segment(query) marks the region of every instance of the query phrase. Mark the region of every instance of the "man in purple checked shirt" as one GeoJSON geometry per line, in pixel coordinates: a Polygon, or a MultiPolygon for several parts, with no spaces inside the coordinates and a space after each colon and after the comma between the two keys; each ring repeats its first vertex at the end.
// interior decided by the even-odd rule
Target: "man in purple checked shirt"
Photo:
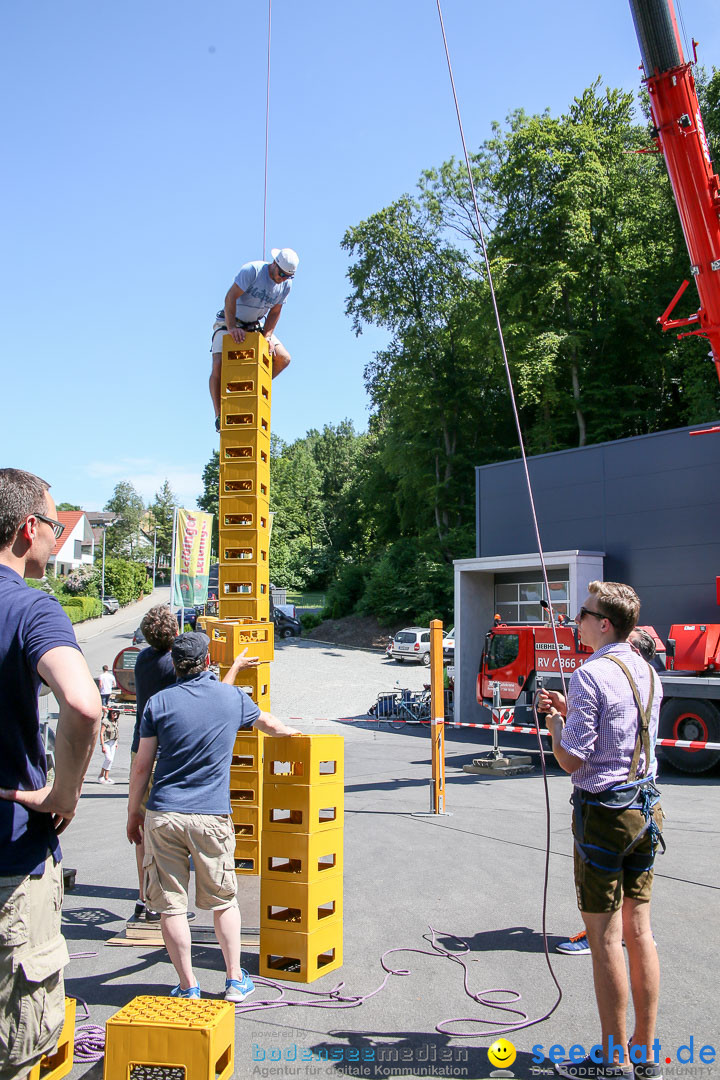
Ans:
{"type": "Polygon", "coordinates": [[[582,643],[594,652],[571,677],[567,704],[557,692],[543,691],[539,698],[539,709],[548,712],[547,726],[552,735],[553,751],[561,767],[573,777],[574,882],[593,960],[594,983],[602,1034],[602,1052],[578,1062],[561,1062],[554,1067],[561,1076],[576,1080],[639,1080],[662,1080],[661,1065],[652,1059],[659,990],[659,964],[650,924],[650,906],[655,850],[661,838],[662,812],[654,782],[656,767],[654,752],[662,690],[657,674],[627,641],[639,616],[640,602],[634,590],[625,584],[595,581],[589,584],[589,593],[576,618],[582,643]],[[626,1019],[629,991],[623,951],[623,938],[627,947],[636,1027],[628,1045],[626,1019]]]}

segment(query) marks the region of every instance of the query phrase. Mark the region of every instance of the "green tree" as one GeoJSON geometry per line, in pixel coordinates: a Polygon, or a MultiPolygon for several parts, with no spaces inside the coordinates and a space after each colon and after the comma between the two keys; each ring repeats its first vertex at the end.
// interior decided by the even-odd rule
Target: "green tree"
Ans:
{"type": "Polygon", "coordinates": [[[178,504],[167,478],[157,493],[156,491],[155,499],[149,508],[149,513],[156,533],[157,555],[170,561],[172,553],[172,546],[174,511],[178,504]]]}
{"type": "Polygon", "coordinates": [[[140,541],[141,523],[145,510],[142,498],[131,483],[127,481],[121,481],[116,485],[112,496],[106,504],[104,510],[114,512],[117,518],[115,524],[106,529],[106,557],[128,557],[132,560],[136,555],[140,541]]]}
{"type": "Polygon", "coordinates": [[[197,497],[197,506],[205,512],[213,514],[212,543],[212,552],[217,555],[219,551],[219,451],[214,450],[210,459],[205,466],[202,474],[203,492],[197,497]]]}
{"type": "Polygon", "coordinates": [[[62,502],[57,504],[56,508],[58,511],[69,512],[77,512],[83,509],[78,505],[67,502],[62,502]]]}
{"type": "Polygon", "coordinates": [[[393,333],[393,342],[367,365],[365,376],[381,437],[375,443],[385,472],[393,482],[392,500],[401,534],[419,536],[447,562],[468,550],[472,517],[472,468],[486,457],[488,446],[512,446],[507,400],[501,395],[502,374],[488,316],[486,287],[467,253],[450,243],[436,210],[406,196],[346,233],[343,244],[355,260],[347,274],[353,287],[346,306],[358,333],[365,322],[383,326],[393,333]]]}

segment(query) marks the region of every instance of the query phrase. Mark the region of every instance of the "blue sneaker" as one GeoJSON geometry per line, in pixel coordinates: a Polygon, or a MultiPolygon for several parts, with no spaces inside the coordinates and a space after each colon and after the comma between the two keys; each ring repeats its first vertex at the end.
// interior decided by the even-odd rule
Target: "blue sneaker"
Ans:
{"type": "Polygon", "coordinates": [[[179,984],[170,991],[170,995],[176,997],[186,999],[201,999],[201,991],[199,985],[196,985],[183,990],[179,984]]]}
{"type": "Polygon", "coordinates": [[[559,943],[556,947],[556,951],[568,955],[590,955],[590,947],[587,938],[587,932],[583,930],[566,941],[559,943]]]}
{"type": "Polygon", "coordinates": [[[242,978],[240,980],[234,979],[226,979],[224,999],[229,1002],[237,1003],[241,1002],[255,991],[255,986],[248,973],[243,969],[241,969],[242,978]]]}

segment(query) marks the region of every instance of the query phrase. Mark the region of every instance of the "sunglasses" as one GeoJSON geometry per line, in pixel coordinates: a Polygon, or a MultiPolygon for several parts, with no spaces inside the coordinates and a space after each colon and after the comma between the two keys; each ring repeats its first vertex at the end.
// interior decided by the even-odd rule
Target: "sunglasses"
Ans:
{"type": "Polygon", "coordinates": [[[583,606],[582,605],[576,618],[576,622],[579,622],[587,615],[600,619],[607,619],[614,626],[613,620],[603,613],[597,611],[593,611],[583,606]]]}
{"type": "Polygon", "coordinates": [[[57,521],[39,513],[35,513],[33,516],[39,520],[49,525],[53,530],[56,539],[59,539],[62,535],[65,529],[65,525],[57,521]]]}
{"type": "Polygon", "coordinates": [[[286,272],[275,262],[276,271],[282,280],[294,277],[294,274],[286,272]]]}

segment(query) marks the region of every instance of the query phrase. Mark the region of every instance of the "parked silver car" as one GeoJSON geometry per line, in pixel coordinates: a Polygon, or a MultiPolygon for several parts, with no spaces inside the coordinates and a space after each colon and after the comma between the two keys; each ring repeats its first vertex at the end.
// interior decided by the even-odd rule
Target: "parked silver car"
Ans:
{"type": "Polygon", "coordinates": [[[430,628],[409,627],[399,631],[393,639],[392,652],[392,657],[399,662],[406,660],[419,660],[425,667],[430,665],[430,628]]]}

